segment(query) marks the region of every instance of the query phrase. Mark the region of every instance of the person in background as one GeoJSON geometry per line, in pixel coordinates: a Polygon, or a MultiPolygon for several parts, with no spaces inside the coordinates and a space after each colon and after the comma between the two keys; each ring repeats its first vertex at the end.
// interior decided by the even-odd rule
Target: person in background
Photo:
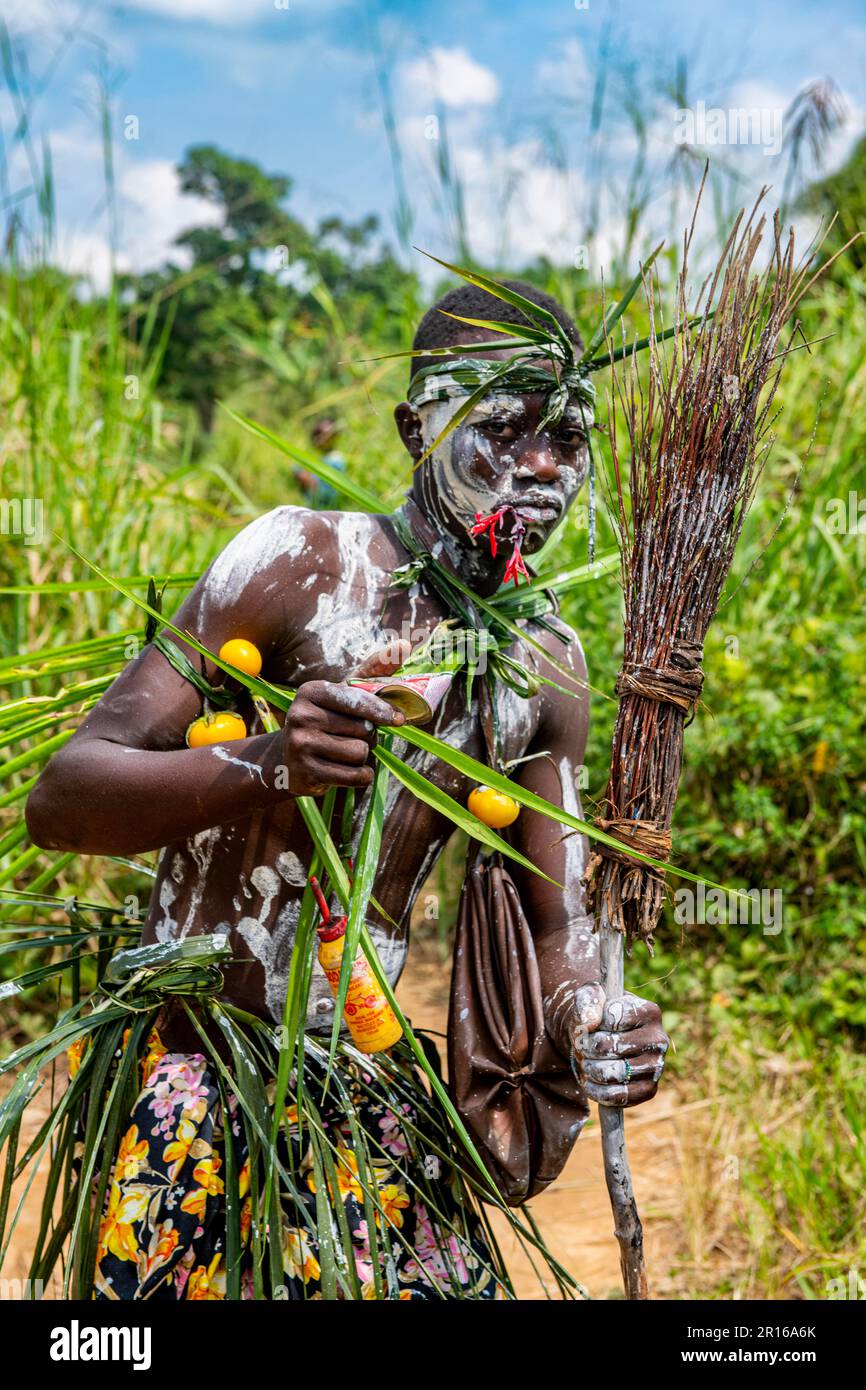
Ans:
{"type": "MultiPolygon", "coordinates": [[[[310,437],[313,447],[328,465],[342,472],[346,467],[346,460],[343,454],[335,447],[340,435],[340,424],[333,419],[323,418],[315,422],[310,432],[310,437]]],[[[304,492],[307,503],[312,509],[323,510],[334,506],[338,501],[338,493],[334,487],[307,470],[300,468],[295,471],[296,478],[304,492]]]]}

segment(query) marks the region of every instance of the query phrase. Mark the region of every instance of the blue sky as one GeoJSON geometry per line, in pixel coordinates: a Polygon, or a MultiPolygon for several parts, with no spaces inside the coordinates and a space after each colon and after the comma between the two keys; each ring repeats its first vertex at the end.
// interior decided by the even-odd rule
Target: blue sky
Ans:
{"type": "MultiPolygon", "coordinates": [[[[178,192],[172,166],[189,144],[211,141],[294,179],[292,209],[309,219],[335,212],[352,219],[376,211],[390,234],[394,192],[371,40],[376,32],[387,58],[415,223],[415,239],[443,254],[454,250],[433,175],[429,117],[444,106],[453,156],[465,187],[474,248],[480,256],[516,262],[543,251],[561,258],[579,244],[590,193],[587,142],[589,107],[601,36],[608,26],[621,69],[608,86],[600,170],[606,184],[598,255],[611,255],[622,227],[618,196],[635,151],[627,113],[628,95],[640,93],[650,126],[650,157],[661,170],[672,153],[673,105],[664,91],[680,53],[689,61],[689,103],[783,110],[803,82],[832,76],[848,103],[848,122],[834,140],[830,158],[838,163],[863,128],[866,108],[866,17],[861,0],[728,0],[723,4],[593,0],[582,10],[571,0],[188,0],[0,0],[0,10],[37,79],[64,49],[47,87],[33,108],[33,125],[51,144],[58,189],[58,258],[101,277],[107,265],[108,229],[104,210],[93,76],[102,53],[113,83],[122,262],[138,267],[160,261],[178,231],[205,211],[178,192]],[[138,117],[138,140],[122,139],[123,119],[138,117]]],[[[733,147],[724,153],[748,185],[781,181],[781,159],[754,148],[733,147]]],[[[25,187],[28,176],[21,149],[10,150],[9,187],[25,187]]],[[[663,177],[651,199],[661,225],[667,213],[663,177]]],[[[0,115],[7,142],[15,113],[4,93],[0,115]]]]}

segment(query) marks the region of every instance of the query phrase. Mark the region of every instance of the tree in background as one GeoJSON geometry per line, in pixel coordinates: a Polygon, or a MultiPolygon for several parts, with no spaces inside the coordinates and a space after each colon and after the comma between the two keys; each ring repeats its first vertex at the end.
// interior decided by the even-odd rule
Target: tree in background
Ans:
{"type": "Polygon", "coordinates": [[[173,317],[161,378],[165,392],[194,406],[204,431],[210,431],[216,401],[236,388],[253,367],[258,374],[264,360],[283,382],[319,380],[332,376],[340,357],[339,339],[343,330],[360,334],[375,328],[390,339],[408,301],[417,302],[416,278],[400,267],[387,247],[377,242],[378,220],[371,216],[353,224],[329,216],[313,232],[283,207],[293,183],[283,174],[268,174],[256,164],[209,145],[190,148],[178,168],[181,189],[211,202],[217,215],[213,224],[192,227],[179,235],[175,244],[190,253],[193,264],[186,269],[171,261],[153,272],[124,279],[124,290],[143,314],[154,305],[158,325],[173,317]],[[330,348],[317,330],[324,323],[330,326],[330,348]]]}

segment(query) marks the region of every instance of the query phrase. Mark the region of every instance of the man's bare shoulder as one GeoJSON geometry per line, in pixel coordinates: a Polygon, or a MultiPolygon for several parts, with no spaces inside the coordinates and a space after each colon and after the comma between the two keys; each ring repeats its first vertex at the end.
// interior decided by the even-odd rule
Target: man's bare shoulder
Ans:
{"type": "Polygon", "coordinates": [[[588,712],[587,667],[582,645],[576,631],[557,614],[547,619],[554,631],[532,624],[533,636],[551,656],[559,668],[551,666],[541,658],[538,663],[538,671],[562,687],[544,686],[542,696],[546,722],[561,727],[585,726],[588,712]],[[575,680],[570,681],[566,673],[571,673],[575,680]]]}
{"type": "Polygon", "coordinates": [[[202,599],[209,608],[230,608],[244,601],[245,597],[252,589],[260,599],[292,569],[302,570],[314,563],[314,556],[333,545],[331,529],[319,514],[300,507],[284,505],[267,512],[250,523],[229,542],[212,563],[202,582],[202,599]]]}
{"type": "Polygon", "coordinates": [[[587,669],[584,651],[576,630],[557,614],[548,616],[546,622],[550,626],[542,626],[533,622],[531,629],[534,638],[560,665],[564,666],[582,680],[587,679],[587,669]]]}
{"type": "Polygon", "coordinates": [[[384,519],[362,513],[313,511],[299,506],[283,505],[258,517],[235,536],[212,563],[201,584],[201,600],[208,609],[229,609],[250,602],[267,603],[270,596],[277,594],[284,598],[295,592],[300,596],[314,585],[319,589],[344,577],[348,564],[361,560],[370,566],[391,553],[384,519]]]}

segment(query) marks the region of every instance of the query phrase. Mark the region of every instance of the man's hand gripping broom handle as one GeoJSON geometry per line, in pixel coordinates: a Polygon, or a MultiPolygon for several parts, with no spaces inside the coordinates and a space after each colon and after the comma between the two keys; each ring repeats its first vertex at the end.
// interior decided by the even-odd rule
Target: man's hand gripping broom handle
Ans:
{"type": "MultiPolygon", "coordinates": [[[[645,1300],[649,1298],[646,1268],[644,1264],[642,1227],[635,1201],[625,1144],[624,1109],[601,1106],[599,1110],[605,1175],[615,1223],[615,1233],[620,1246],[621,1270],[626,1297],[631,1300],[645,1300]]],[[[601,979],[607,1001],[618,999],[624,993],[623,935],[609,924],[606,907],[602,901],[599,926],[601,979]]]]}

